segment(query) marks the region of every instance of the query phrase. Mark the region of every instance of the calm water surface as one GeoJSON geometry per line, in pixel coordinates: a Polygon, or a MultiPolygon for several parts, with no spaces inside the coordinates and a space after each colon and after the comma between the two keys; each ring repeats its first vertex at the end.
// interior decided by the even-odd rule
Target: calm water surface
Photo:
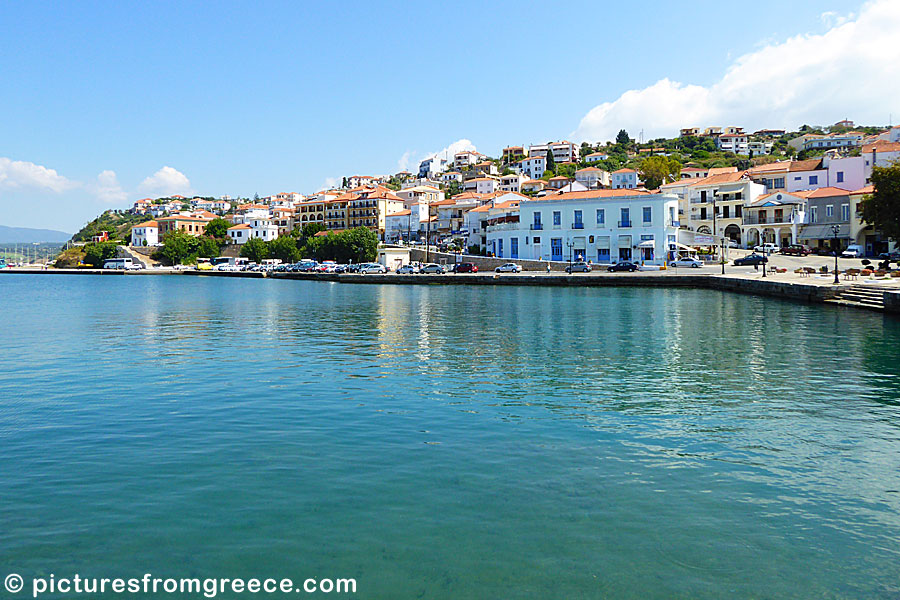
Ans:
{"type": "Polygon", "coordinates": [[[354,577],[362,598],[898,598],[900,589],[900,321],[873,314],[696,290],[368,286],[310,282],[176,277],[52,277],[0,276],[2,364],[0,371],[0,574],[209,577],[354,577]]]}

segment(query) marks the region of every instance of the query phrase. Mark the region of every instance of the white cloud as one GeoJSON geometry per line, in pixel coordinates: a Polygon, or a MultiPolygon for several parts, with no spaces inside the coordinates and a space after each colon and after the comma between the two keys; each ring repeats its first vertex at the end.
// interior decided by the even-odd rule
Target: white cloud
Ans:
{"type": "Polygon", "coordinates": [[[398,172],[410,170],[410,161],[413,154],[411,150],[407,150],[398,160],[397,164],[398,168],[398,172]]]}
{"type": "Polygon", "coordinates": [[[322,189],[325,190],[337,188],[340,183],[338,177],[326,177],[322,185],[322,189]]]}
{"type": "Polygon", "coordinates": [[[71,180],[57,173],[57,171],[31,162],[23,161],[14,161],[8,158],[0,157],[0,188],[35,188],[48,190],[59,193],[82,186],[79,182],[71,180]]]}
{"type": "Polygon", "coordinates": [[[832,26],[824,34],[801,34],[778,43],[773,43],[736,59],[719,81],[707,87],[663,79],[644,89],[627,91],[614,101],[601,104],[589,111],[572,135],[578,141],[603,141],[613,139],[620,128],[625,128],[633,138],[643,129],[645,139],[677,135],[678,129],[692,126],[739,125],[751,130],[759,128],[795,128],[802,124],[829,124],[844,118],[867,124],[882,124],[888,121],[889,113],[899,114],[900,78],[894,77],[900,58],[900,44],[896,44],[896,32],[900,30],[900,4],[894,0],[877,0],[864,6],[857,17],[823,13],[822,20],[832,26]]]}
{"type": "Polygon", "coordinates": [[[183,173],[169,166],[164,166],[153,175],[144,179],[140,185],[139,189],[148,193],[154,193],[163,196],[169,196],[175,194],[188,194],[192,193],[190,181],[183,173]]]}
{"type": "Polygon", "coordinates": [[[96,183],[90,185],[91,190],[99,200],[106,204],[117,205],[127,202],[128,195],[122,188],[118,181],[116,173],[111,170],[104,170],[98,175],[96,183]]]}

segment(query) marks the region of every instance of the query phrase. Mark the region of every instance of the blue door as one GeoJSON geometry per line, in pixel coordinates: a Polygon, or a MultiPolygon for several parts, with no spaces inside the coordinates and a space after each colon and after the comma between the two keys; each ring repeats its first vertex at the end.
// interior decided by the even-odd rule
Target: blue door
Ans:
{"type": "Polygon", "coordinates": [[[551,260],[556,261],[563,261],[563,253],[562,238],[551,238],[551,260]]]}
{"type": "Polygon", "coordinates": [[[516,259],[519,258],[518,249],[518,237],[513,237],[510,241],[510,258],[516,259]]]}

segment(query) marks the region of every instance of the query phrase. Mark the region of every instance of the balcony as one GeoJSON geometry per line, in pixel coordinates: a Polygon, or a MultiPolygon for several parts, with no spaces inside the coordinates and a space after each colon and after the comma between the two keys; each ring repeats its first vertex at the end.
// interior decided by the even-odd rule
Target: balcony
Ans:
{"type": "Polygon", "coordinates": [[[543,225],[540,223],[534,223],[530,226],[530,230],[543,230],[543,225]]]}
{"type": "Polygon", "coordinates": [[[572,226],[573,229],[584,229],[584,224],[582,223],[574,223],[572,226]]]}
{"type": "Polygon", "coordinates": [[[790,225],[795,222],[802,223],[802,220],[796,219],[797,215],[787,215],[780,218],[767,216],[761,217],[754,215],[744,216],[742,222],[745,225],[790,225]]]}
{"type": "Polygon", "coordinates": [[[628,228],[632,227],[632,223],[629,219],[629,221],[619,221],[618,223],[618,227],[621,228],[628,228]]]}

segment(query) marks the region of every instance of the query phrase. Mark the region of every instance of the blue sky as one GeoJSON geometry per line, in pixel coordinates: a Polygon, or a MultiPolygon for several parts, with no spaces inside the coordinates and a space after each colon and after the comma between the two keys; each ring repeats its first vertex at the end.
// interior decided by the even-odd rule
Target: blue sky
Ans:
{"type": "MultiPolygon", "coordinates": [[[[716,89],[741,56],[758,54],[801,34],[821,36],[866,12],[860,3],[821,0],[792,2],[758,1],[751,6],[708,1],[690,4],[573,2],[338,3],[263,2],[245,3],[0,3],[4,35],[0,37],[0,224],[74,230],[106,207],[127,207],[135,199],[177,187],[206,195],[265,195],[282,191],[312,192],[341,175],[395,173],[404,154],[413,161],[465,138],[486,154],[496,155],[502,146],[574,137],[603,139],[617,113],[623,125],[659,134],[676,134],[673,117],[655,119],[654,101],[664,110],[670,101],[651,90],[661,80],[679,83],[664,93],[716,89]],[[626,91],[651,89],[637,121],[628,112],[626,91]],[[591,109],[612,102],[600,115],[591,109]],[[165,166],[172,170],[153,178],[165,166]]],[[[821,118],[861,118],[850,97],[821,118]]],[[[745,123],[739,106],[726,124],[764,126],[768,123],[745,123]]],[[[769,112],[774,126],[796,126],[769,112]]],[[[690,116],[721,116],[721,101],[715,111],[690,116]]]]}

